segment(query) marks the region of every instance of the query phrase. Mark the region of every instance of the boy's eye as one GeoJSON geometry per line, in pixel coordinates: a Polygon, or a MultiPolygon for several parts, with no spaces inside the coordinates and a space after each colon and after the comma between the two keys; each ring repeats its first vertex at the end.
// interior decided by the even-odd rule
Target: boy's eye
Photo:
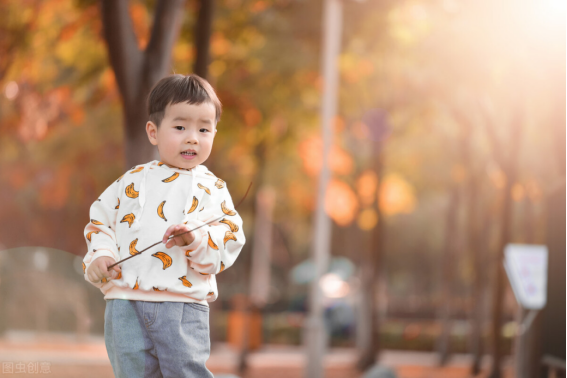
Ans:
{"type": "Polygon", "coordinates": [[[209,130],[205,128],[201,128],[200,131],[201,132],[209,132],[209,130]]]}
{"type": "Polygon", "coordinates": [[[175,126],[175,128],[182,131],[183,129],[184,131],[184,127],[182,126],[175,126]]]}

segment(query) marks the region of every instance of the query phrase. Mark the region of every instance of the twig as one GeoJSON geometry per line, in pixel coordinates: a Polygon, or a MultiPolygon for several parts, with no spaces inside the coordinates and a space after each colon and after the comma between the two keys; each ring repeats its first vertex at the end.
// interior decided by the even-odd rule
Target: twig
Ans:
{"type": "MultiPolygon", "coordinates": [[[[164,241],[160,241],[155,243],[134,255],[130,256],[115,263],[109,266],[106,271],[108,271],[115,266],[127,260],[137,256],[141,254],[151,248],[163,242],[164,241]]],[[[204,226],[208,225],[217,221],[225,217],[224,215],[193,229],[176,235],[172,235],[168,238],[166,242],[174,238],[196,230],[204,226]]],[[[239,206],[244,200],[247,196],[250,189],[253,183],[251,182],[244,196],[240,201],[235,207],[236,210],[239,206]]]]}

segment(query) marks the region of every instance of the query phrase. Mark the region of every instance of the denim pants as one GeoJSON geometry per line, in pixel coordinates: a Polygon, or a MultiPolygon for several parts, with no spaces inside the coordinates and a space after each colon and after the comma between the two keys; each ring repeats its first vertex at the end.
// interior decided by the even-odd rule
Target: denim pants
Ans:
{"type": "Polygon", "coordinates": [[[214,378],[205,365],[210,353],[209,324],[209,308],[201,304],[176,302],[152,302],[111,299],[106,302],[105,319],[105,342],[110,361],[116,378],[178,378],[182,377],[193,378],[214,378]]]}

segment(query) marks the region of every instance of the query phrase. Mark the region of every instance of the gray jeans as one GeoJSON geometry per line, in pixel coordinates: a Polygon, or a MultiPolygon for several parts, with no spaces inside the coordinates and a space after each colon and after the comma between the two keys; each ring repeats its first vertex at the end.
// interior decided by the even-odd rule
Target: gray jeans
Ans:
{"type": "Polygon", "coordinates": [[[200,304],[176,302],[152,302],[111,299],[106,302],[105,319],[105,342],[110,361],[116,378],[178,378],[182,377],[199,378],[214,378],[205,365],[210,353],[209,324],[209,307],[200,304]]]}

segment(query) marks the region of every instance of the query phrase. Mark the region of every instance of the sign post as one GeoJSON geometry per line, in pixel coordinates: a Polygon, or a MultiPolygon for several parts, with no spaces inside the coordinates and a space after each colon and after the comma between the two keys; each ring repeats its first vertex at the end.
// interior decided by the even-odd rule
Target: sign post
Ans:
{"type": "Polygon", "coordinates": [[[508,277],[515,296],[520,306],[519,324],[515,348],[515,362],[516,378],[528,378],[532,376],[531,372],[538,367],[530,365],[535,359],[531,358],[533,344],[528,342],[530,327],[542,308],[546,306],[547,294],[547,279],[548,251],[546,246],[542,245],[508,244],[504,251],[504,267],[508,277]]]}

